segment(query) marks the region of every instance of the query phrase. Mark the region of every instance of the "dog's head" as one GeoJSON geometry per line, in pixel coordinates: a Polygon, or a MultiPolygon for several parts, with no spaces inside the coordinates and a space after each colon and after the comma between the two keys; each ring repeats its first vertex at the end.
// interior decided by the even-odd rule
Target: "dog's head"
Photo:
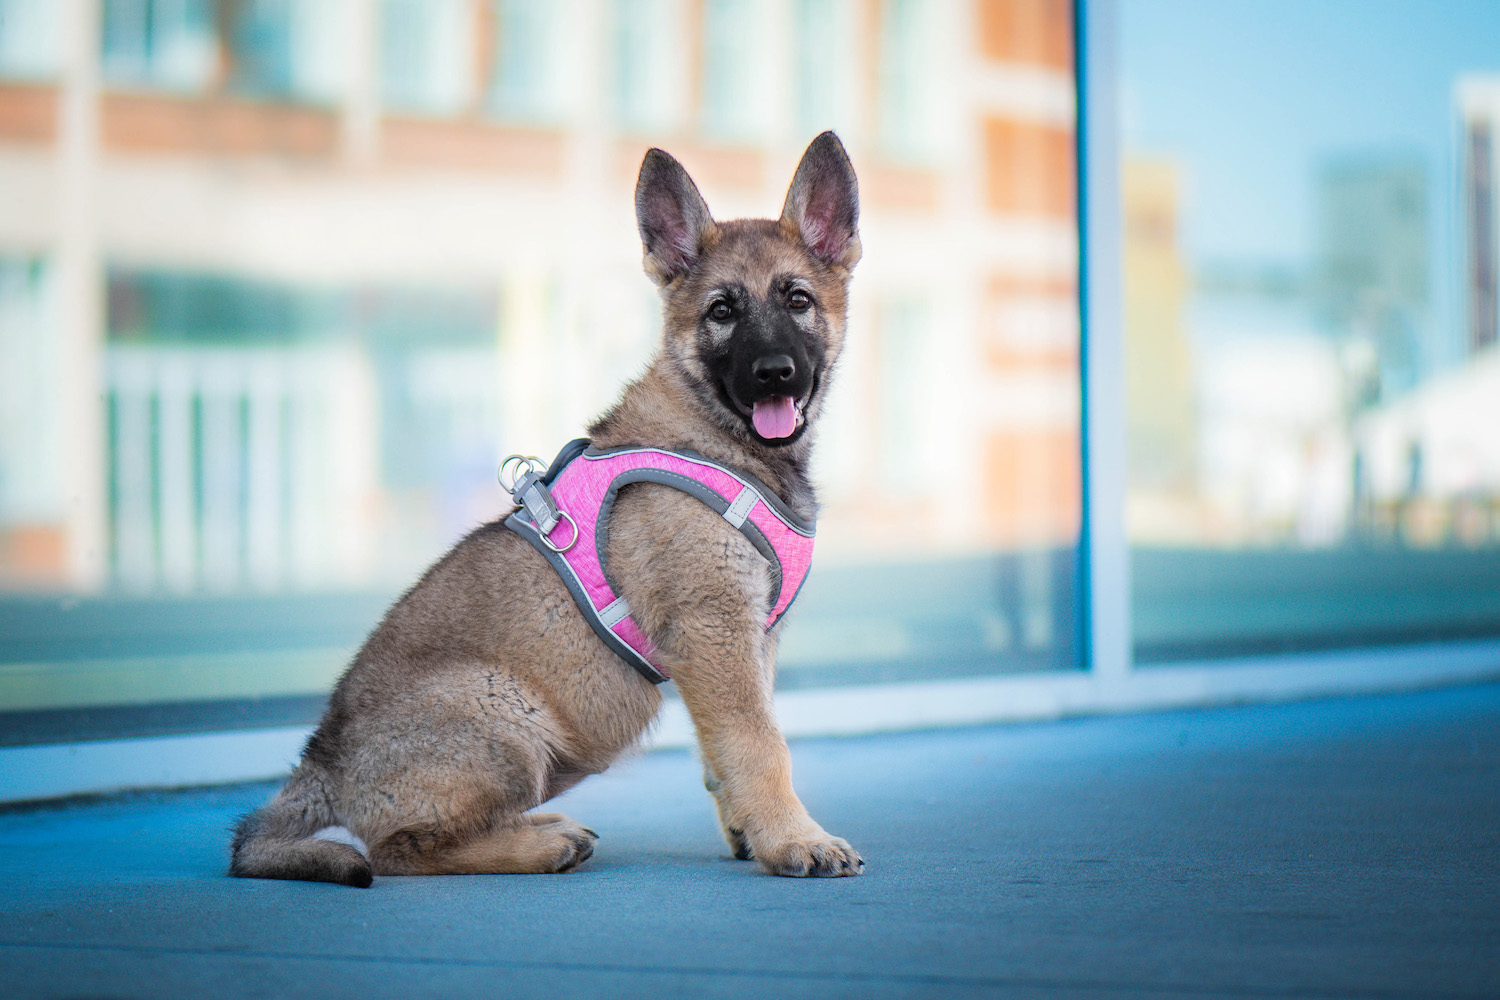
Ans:
{"type": "Polygon", "coordinates": [[[860,255],[857,179],[842,144],[832,132],[824,132],[809,145],[794,175],[780,218],[715,222],[692,179],[675,159],[657,148],[646,153],[636,189],[636,209],[646,271],[662,290],[665,325],[664,358],[718,424],[767,447],[783,446],[799,440],[820,411],[830,372],[842,348],[846,322],[848,281],[860,255]]]}

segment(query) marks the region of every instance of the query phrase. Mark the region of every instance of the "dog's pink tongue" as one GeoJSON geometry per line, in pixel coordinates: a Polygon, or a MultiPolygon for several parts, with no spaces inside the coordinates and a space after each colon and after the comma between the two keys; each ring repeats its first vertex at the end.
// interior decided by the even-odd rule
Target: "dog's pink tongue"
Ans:
{"type": "Polygon", "coordinates": [[[796,410],[792,396],[775,396],[754,403],[752,421],[757,432],[762,437],[768,439],[789,437],[796,430],[796,410]]]}

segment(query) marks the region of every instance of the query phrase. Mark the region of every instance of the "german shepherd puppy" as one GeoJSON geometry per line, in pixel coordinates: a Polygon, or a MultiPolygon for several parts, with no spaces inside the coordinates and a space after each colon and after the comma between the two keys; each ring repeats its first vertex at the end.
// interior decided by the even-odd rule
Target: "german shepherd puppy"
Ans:
{"type": "MultiPolygon", "coordinates": [[[[232,843],[231,875],[371,885],[372,875],[566,872],[591,857],[597,834],[564,815],[528,811],[608,766],[637,742],[658,711],[661,693],[595,636],[558,574],[527,541],[496,520],[465,537],[390,609],[344,674],[288,783],[268,805],[239,822],[232,843]],[[319,833],[339,825],[358,836],[368,853],[319,833]]],[[[757,476],[809,523],[818,507],[807,470],[812,436],[845,335],[848,281],[859,256],[857,177],[837,136],[826,131],[809,145],[793,177],[780,218],[715,222],[691,177],[671,155],[652,148],[642,162],[635,202],[646,272],[660,288],[665,338],[648,368],[588,432],[599,448],[633,445],[692,451],[757,476]]],[[[623,487],[613,512],[606,554],[615,582],[676,683],[695,726],[722,829],[733,854],[780,876],[842,876],[862,873],[862,857],[812,819],[791,787],[789,752],[773,715],[772,690],[779,630],[763,627],[773,588],[767,562],[740,532],[700,501],[670,487],[641,482],[623,487]]]]}

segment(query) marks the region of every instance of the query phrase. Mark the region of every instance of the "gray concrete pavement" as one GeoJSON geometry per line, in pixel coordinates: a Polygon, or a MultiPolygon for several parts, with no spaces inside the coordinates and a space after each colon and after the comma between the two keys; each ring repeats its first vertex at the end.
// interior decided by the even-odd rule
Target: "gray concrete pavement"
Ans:
{"type": "Polygon", "coordinates": [[[607,997],[1491,997],[1500,996],[1500,685],[1405,695],[794,744],[797,785],[816,818],[860,848],[869,866],[863,878],[819,881],[776,880],[726,856],[690,755],[666,752],[636,759],[570,792],[559,806],[603,834],[593,860],[569,876],[382,878],[369,890],[224,877],[228,826],[271,793],[269,784],[148,796],[0,814],[0,996],[17,998],[586,996],[607,997]]]}

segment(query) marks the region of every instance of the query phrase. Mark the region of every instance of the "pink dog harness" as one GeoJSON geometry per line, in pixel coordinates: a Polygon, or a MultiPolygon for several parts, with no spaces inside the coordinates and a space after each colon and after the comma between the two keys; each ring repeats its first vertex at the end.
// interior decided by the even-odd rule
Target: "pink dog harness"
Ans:
{"type": "Polygon", "coordinates": [[[671,486],[699,499],[747,537],[771,566],[774,594],[764,628],[773,628],[796,598],[810,567],[815,527],[795,516],[769,488],[748,473],[736,471],[693,453],[643,447],[594,449],[586,438],[569,442],[544,472],[539,459],[511,455],[501,467],[501,481],[520,507],[503,522],[527,540],[552,563],[598,636],[653,684],[670,679],[657,662],[655,645],[633,619],[626,599],[618,595],[606,563],[608,520],[620,487],[646,481],[671,486]]]}

